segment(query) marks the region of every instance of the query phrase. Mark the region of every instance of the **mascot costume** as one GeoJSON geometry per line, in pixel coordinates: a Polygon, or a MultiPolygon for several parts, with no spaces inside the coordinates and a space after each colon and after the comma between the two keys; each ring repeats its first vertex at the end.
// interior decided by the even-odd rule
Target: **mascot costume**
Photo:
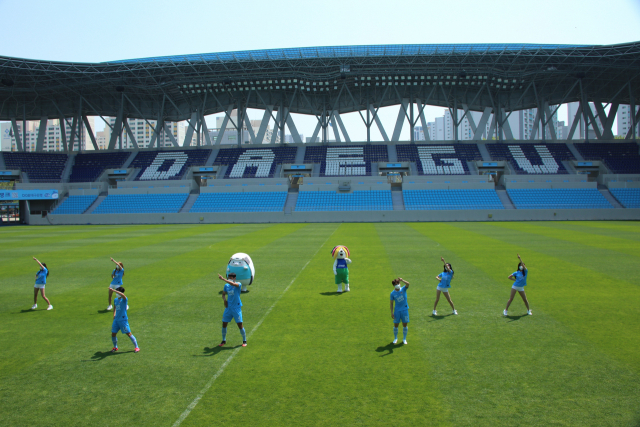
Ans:
{"type": "Polygon", "coordinates": [[[338,246],[334,247],[331,253],[334,259],[333,270],[335,277],[335,284],[338,285],[337,292],[342,293],[342,283],[345,283],[345,292],[349,292],[349,275],[348,264],[352,263],[349,257],[350,253],[347,247],[339,244],[338,246]]]}
{"type": "Polygon", "coordinates": [[[255,271],[253,263],[249,255],[242,253],[237,253],[232,255],[227,267],[226,272],[227,277],[232,272],[236,274],[236,281],[242,284],[241,293],[245,293],[248,292],[247,286],[252,284],[255,276],[255,271]]]}

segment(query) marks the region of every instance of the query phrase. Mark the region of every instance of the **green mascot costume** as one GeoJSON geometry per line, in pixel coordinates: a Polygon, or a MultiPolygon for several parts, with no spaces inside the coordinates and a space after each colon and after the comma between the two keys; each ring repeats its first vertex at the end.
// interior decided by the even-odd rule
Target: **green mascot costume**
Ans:
{"type": "Polygon", "coordinates": [[[338,285],[337,292],[342,293],[342,284],[345,283],[345,292],[350,292],[349,283],[349,275],[348,264],[352,263],[349,257],[350,253],[347,247],[339,244],[338,246],[334,247],[331,253],[334,259],[333,270],[335,277],[335,284],[338,285]]]}

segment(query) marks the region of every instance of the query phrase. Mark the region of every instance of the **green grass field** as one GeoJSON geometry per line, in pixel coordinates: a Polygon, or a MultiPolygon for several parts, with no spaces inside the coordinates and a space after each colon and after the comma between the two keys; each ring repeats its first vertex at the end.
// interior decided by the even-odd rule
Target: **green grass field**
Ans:
{"type": "Polygon", "coordinates": [[[640,426],[640,222],[529,222],[523,223],[299,224],[7,227],[0,229],[0,426],[111,426],[290,425],[415,425],[640,426]],[[256,267],[256,281],[242,298],[249,347],[243,348],[237,327],[230,323],[226,347],[218,347],[223,307],[216,273],[223,273],[231,253],[250,253],[256,267]],[[142,351],[135,355],[130,340],[119,334],[120,352],[110,354],[112,314],[105,311],[112,266],[109,256],[124,261],[130,325],[142,351]],[[389,312],[390,280],[399,275],[411,282],[408,345],[391,345],[393,327],[389,312]],[[516,296],[508,317],[501,316],[512,283],[506,277],[517,268],[517,251],[529,266],[528,293],[534,316],[527,316],[522,301],[516,296]],[[330,249],[340,243],[351,249],[351,293],[335,294],[330,249]],[[456,274],[450,293],[460,315],[453,316],[444,297],[440,300],[438,317],[431,317],[437,282],[434,277],[442,270],[440,255],[452,263],[456,274]],[[50,312],[40,298],[37,310],[31,311],[34,275],[38,268],[32,255],[47,263],[50,270],[46,291],[54,307],[50,312]]]}

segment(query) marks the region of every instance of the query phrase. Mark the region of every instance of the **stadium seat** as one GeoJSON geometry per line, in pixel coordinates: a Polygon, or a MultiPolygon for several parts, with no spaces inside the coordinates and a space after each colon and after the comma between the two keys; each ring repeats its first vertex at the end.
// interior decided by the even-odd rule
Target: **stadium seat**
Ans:
{"type": "Polygon", "coordinates": [[[211,193],[203,193],[199,195],[190,211],[199,213],[204,212],[279,212],[283,211],[288,192],[282,191],[276,192],[233,192],[211,193]]]}
{"type": "Polygon", "coordinates": [[[406,210],[455,210],[478,209],[505,209],[495,190],[491,189],[462,189],[446,190],[403,190],[403,197],[406,210]]]}
{"type": "Polygon", "coordinates": [[[614,208],[596,188],[588,188],[586,189],[508,189],[507,192],[513,203],[517,209],[587,209],[614,208]]]}
{"type": "Polygon", "coordinates": [[[566,145],[562,143],[523,143],[521,144],[491,143],[485,145],[492,159],[497,160],[508,161],[518,174],[566,174],[568,172],[561,162],[565,160],[574,160],[575,158],[566,145]]]}
{"type": "Polygon", "coordinates": [[[181,179],[191,166],[203,166],[211,153],[211,149],[192,149],[181,151],[140,151],[131,163],[130,167],[135,168],[140,168],[141,170],[136,178],[137,181],[160,180],[177,180],[181,179]]]}
{"type": "Polygon", "coordinates": [[[215,160],[214,165],[224,165],[228,166],[225,174],[225,178],[268,178],[273,177],[277,166],[283,163],[294,163],[297,151],[297,147],[275,147],[255,149],[231,148],[221,148],[215,160]]]}
{"type": "Polygon", "coordinates": [[[304,163],[318,163],[321,165],[320,172],[320,176],[371,176],[371,162],[384,162],[388,161],[388,151],[386,145],[372,145],[354,146],[351,145],[347,146],[342,146],[328,147],[324,146],[306,147],[304,163]]]}
{"type": "Polygon", "coordinates": [[[481,154],[476,144],[455,144],[441,145],[419,144],[400,144],[396,146],[397,156],[399,162],[415,162],[418,170],[419,175],[458,175],[470,173],[468,168],[467,161],[482,160],[481,154]]]}
{"type": "Polygon", "coordinates": [[[640,188],[610,188],[609,190],[613,195],[620,203],[620,204],[626,208],[640,208],[640,188]]]}
{"type": "Polygon", "coordinates": [[[185,203],[188,197],[188,193],[180,193],[176,194],[139,194],[117,195],[108,195],[92,213],[93,214],[137,213],[177,213],[185,203]]]}
{"type": "Polygon", "coordinates": [[[575,148],[579,151],[585,160],[600,160],[615,174],[640,174],[640,160],[639,147],[637,143],[632,142],[630,143],[578,143],[574,144],[575,148]]]}
{"type": "Polygon", "coordinates": [[[56,208],[52,213],[55,214],[81,214],[86,211],[97,198],[97,195],[76,195],[74,196],[70,196],[66,199],[59,205],[56,208]]]}
{"type": "Polygon", "coordinates": [[[69,180],[71,182],[93,182],[100,176],[105,169],[114,168],[118,168],[122,166],[131,154],[130,152],[112,152],[108,153],[80,153],[75,156],[75,160],[69,180]]]}
{"type": "Polygon", "coordinates": [[[67,154],[49,153],[28,153],[7,152],[3,153],[5,165],[8,169],[18,169],[27,173],[30,182],[37,183],[56,182],[60,182],[63,174],[68,157],[67,154]]]}
{"type": "Polygon", "coordinates": [[[331,191],[301,191],[298,196],[295,210],[300,212],[319,211],[370,211],[393,210],[391,191],[385,190],[379,190],[375,191],[355,191],[352,193],[338,193],[331,191]]]}

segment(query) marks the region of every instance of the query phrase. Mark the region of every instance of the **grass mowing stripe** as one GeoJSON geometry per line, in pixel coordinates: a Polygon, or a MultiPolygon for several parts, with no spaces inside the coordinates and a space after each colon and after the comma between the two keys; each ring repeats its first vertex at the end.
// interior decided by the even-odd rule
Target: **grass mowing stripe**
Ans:
{"type": "MultiPolygon", "coordinates": [[[[231,361],[242,347],[236,348],[210,380],[187,408],[180,416],[173,425],[173,427],[178,427],[196,406],[205,393],[207,393],[217,378],[223,373],[225,368],[231,361]]],[[[256,330],[258,329],[265,319],[299,276],[306,268],[312,259],[317,255],[320,250],[328,241],[333,236],[333,232],[321,246],[318,249],[314,255],[309,259],[295,277],[291,281],[278,298],[269,308],[259,321],[247,335],[247,339],[251,337],[256,330]]]]}
{"type": "Polygon", "coordinates": [[[501,227],[526,233],[540,235],[551,239],[560,240],[607,251],[617,252],[623,255],[636,258],[640,257],[640,245],[638,241],[625,238],[616,237],[609,235],[600,235],[591,233],[588,229],[582,229],[564,230],[552,223],[531,223],[514,225],[513,223],[501,222],[490,223],[496,227],[501,227]]]}
{"type": "MultiPolygon", "coordinates": [[[[513,248],[474,232],[480,224],[411,224],[412,233],[395,232],[399,241],[406,241],[408,247],[432,247],[434,242],[440,242],[439,252],[452,251],[449,259],[445,253],[445,259],[453,264],[457,277],[452,283],[452,297],[460,314],[456,316],[431,318],[428,324],[431,332],[429,353],[438,367],[433,379],[451,402],[453,425],[531,424],[536,425],[562,424],[571,425],[628,425],[634,419],[639,395],[637,388],[638,376],[629,366],[593,344],[593,337],[586,337],[554,313],[549,313],[540,294],[538,274],[531,277],[527,292],[534,308],[534,316],[524,316],[522,301],[514,300],[513,317],[505,318],[500,315],[509,294],[507,276],[511,271],[503,273],[505,263],[515,257],[515,250],[524,248],[513,248]],[[415,229],[425,236],[425,243],[412,236],[415,229]],[[506,246],[514,254],[502,255],[506,246]],[[489,253],[486,248],[495,249],[489,253]]],[[[525,248],[523,257],[532,271],[542,269],[538,257],[525,248]]],[[[409,251],[397,261],[407,265],[418,265],[421,257],[409,251]]],[[[430,311],[435,295],[435,282],[429,290],[432,294],[430,311]]],[[[526,247],[527,239],[511,238],[526,247]]],[[[431,256],[439,260],[438,252],[431,256]]],[[[431,269],[424,274],[431,276],[431,269]]]]}
{"type": "MultiPolygon", "coordinates": [[[[609,355],[627,364],[636,371],[640,373],[640,360],[637,356],[640,346],[630,344],[640,342],[640,325],[637,321],[637,308],[640,304],[640,287],[625,280],[613,277],[606,267],[602,272],[572,263],[565,254],[554,254],[553,249],[558,241],[546,239],[546,243],[540,242],[530,242],[527,234],[514,231],[508,236],[502,235],[498,241],[494,236],[501,228],[489,223],[449,225],[449,227],[465,230],[466,234],[486,247],[499,248],[493,258],[485,260],[495,278],[501,281],[516,269],[517,261],[514,257],[515,252],[520,253],[528,267],[530,276],[527,291],[532,307],[541,307],[559,321],[609,355]],[[616,292],[602,292],[613,288],[616,292]],[[517,246],[510,242],[518,242],[517,246]]],[[[618,253],[602,254],[607,266],[614,265],[619,258],[618,253]]],[[[590,252],[574,244],[572,248],[564,248],[566,253],[583,254],[587,257],[590,252]]],[[[636,263],[630,267],[635,269],[630,278],[640,277],[640,266],[636,263]]],[[[468,253],[468,249],[461,248],[457,253],[468,253]]],[[[523,229],[527,229],[527,225],[522,223],[523,229]]]]}
{"type": "MultiPolygon", "coordinates": [[[[620,238],[629,241],[640,242],[640,223],[636,222],[614,222],[605,228],[596,226],[586,221],[568,222],[570,221],[555,221],[553,222],[545,221],[547,226],[562,230],[585,232],[597,236],[620,238]]],[[[538,224],[538,222],[531,222],[534,224],[538,224]]]]}
{"type": "Polygon", "coordinates": [[[234,361],[216,381],[216,393],[208,392],[182,425],[237,425],[249,419],[252,425],[311,425],[315,426],[388,424],[391,410],[394,424],[413,424],[428,419],[431,425],[446,424],[438,398],[428,391],[429,379],[424,352],[410,328],[408,346],[391,345],[393,326],[389,311],[390,280],[393,275],[384,249],[373,224],[342,224],[322,251],[317,255],[264,323],[250,345],[251,351],[240,352],[234,361]],[[350,266],[351,293],[336,294],[330,249],[338,243],[349,247],[353,262],[350,266]],[[235,411],[228,411],[228,392],[233,392],[235,411]]]}

